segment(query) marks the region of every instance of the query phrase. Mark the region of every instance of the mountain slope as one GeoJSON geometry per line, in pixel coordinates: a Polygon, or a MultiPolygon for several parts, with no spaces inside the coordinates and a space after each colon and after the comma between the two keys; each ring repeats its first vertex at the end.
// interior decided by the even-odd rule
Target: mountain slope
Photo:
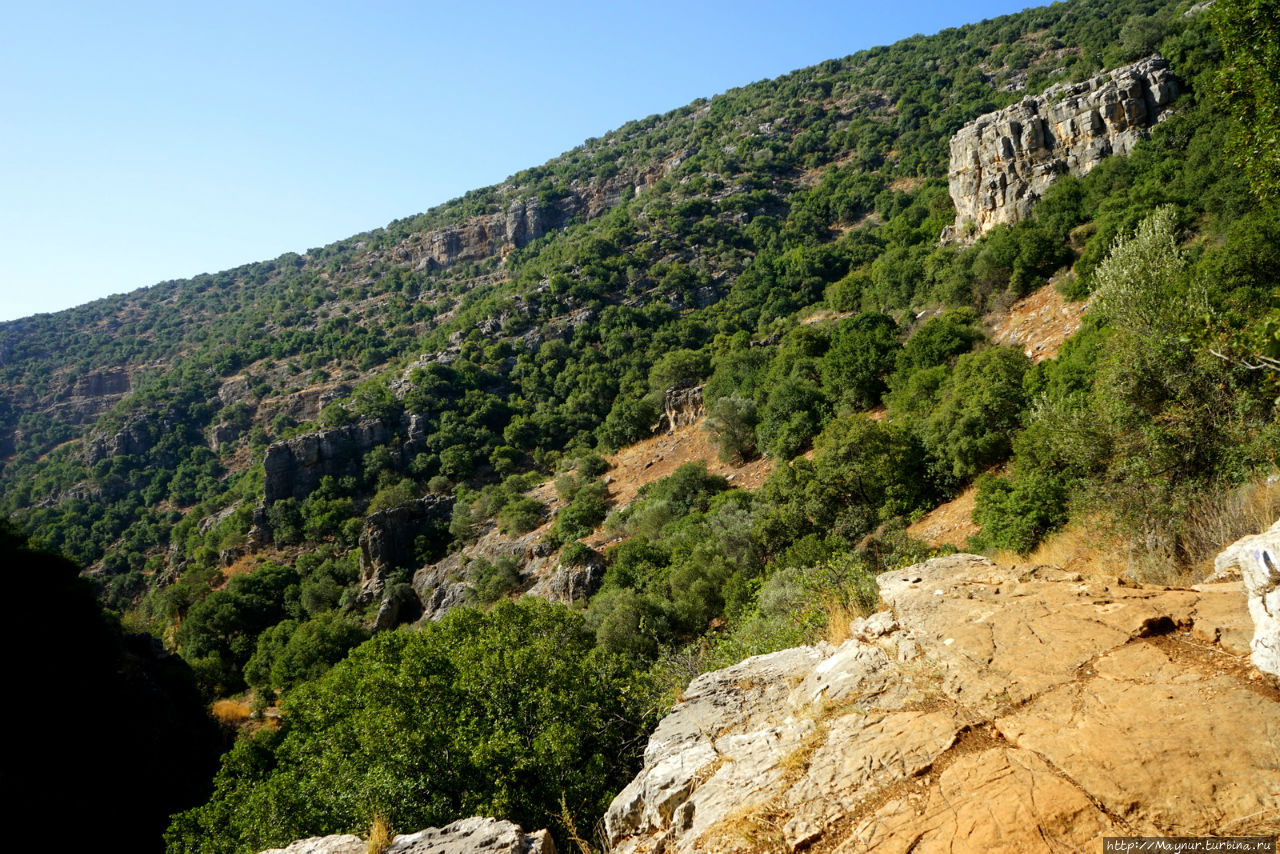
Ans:
{"type": "Polygon", "coordinates": [[[1240,357],[1266,327],[1280,262],[1280,213],[1257,199],[1220,144],[1231,123],[1208,96],[1223,57],[1209,21],[1186,4],[1085,2],[1047,7],[838,59],[625,126],[500,185],[333,245],[0,326],[3,511],[42,543],[80,561],[129,625],[161,635],[190,662],[208,697],[251,692],[259,707],[281,701],[283,728],[244,740],[225,760],[214,801],[177,822],[174,832],[218,850],[288,842],[280,815],[296,833],[358,830],[377,814],[409,827],[482,806],[567,838],[570,820],[589,827],[602,788],[629,777],[661,689],[701,669],[833,633],[876,600],[875,576],[931,553],[904,533],[910,520],[972,485],[981,547],[1026,551],[1070,519],[1088,518],[1151,560],[1135,571],[1174,579],[1226,534],[1196,527],[1226,494],[1269,473],[1278,440],[1272,387],[1240,357]],[[1059,82],[1080,80],[1160,49],[1184,92],[1130,152],[1053,182],[1026,217],[965,243],[939,241],[957,215],[948,185],[951,139],[966,123],[1059,82]],[[679,467],[617,506],[606,455],[652,437],[672,400],[704,411],[719,456],[773,471],[752,491],[696,465],[679,467]],[[570,672],[551,645],[520,646],[519,622],[551,625],[593,670],[565,679],[618,700],[618,727],[589,768],[564,761],[576,738],[555,696],[525,696],[512,673],[570,672]],[[984,322],[1051,280],[1071,300],[1096,294],[1076,333],[1048,360],[990,339],[984,322]],[[574,609],[501,601],[542,582],[519,557],[468,549],[493,527],[565,574],[574,609]],[[355,797],[336,797],[306,765],[346,739],[395,748],[372,764],[343,768],[355,797]],[[551,790],[522,788],[528,750],[543,750],[583,800],[557,808],[551,790]],[[415,634],[389,630],[422,614],[444,590],[453,606],[498,604],[493,620],[466,607],[415,634]],[[308,798],[295,800],[273,769],[305,779],[308,798]],[[442,764],[429,765],[405,743],[437,745],[442,764]],[[395,727],[350,692],[374,692],[395,727]],[[441,733],[436,696],[461,723],[441,733]],[[453,798],[445,779],[485,780],[453,798]],[[536,738],[541,714],[554,717],[556,737],[536,738]],[[590,546],[602,524],[613,544],[601,555],[590,546]]]}

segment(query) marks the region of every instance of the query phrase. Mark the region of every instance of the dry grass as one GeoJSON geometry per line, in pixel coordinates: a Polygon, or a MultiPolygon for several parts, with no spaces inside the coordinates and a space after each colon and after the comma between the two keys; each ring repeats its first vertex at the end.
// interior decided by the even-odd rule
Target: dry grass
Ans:
{"type": "Polygon", "coordinates": [[[837,647],[852,636],[851,623],[863,615],[859,613],[855,613],[843,604],[834,600],[828,600],[824,606],[826,618],[826,641],[837,647]]]}
{"type": "Polygon", "coordinates": [[[1188,553],[1190,568],[1204,578],[1213,571],[1213,560],[1222,549],[1244,536],[1260,533],[1270,527],[1280,516],[1280,477],[1273,475],[1266,479],[1254,482],[1209,499],[1194,508],[1190,516],[1184,550],[1188,553]]]}
{"type": "Polygon", "coordinates": [[[991,558],[1001,564],[1046,564],[1089,575],[1126,576],[1145,583],[1173,586],[1188,586],[1202,580],[1212,573],[1215,556],[1240,537],[1264,531],[1280,517],[1280,478],[1273,476],[1206,496],[1188,512],[1176,537],[1168,536],[1165,544],[1145,545],[1124,537],[1121,532],[1101,518],[1085,519],[1051,535],[1031,555],[1023,556],[1005,551],[995,553],[991,558]]]}
{"type": "Polygon", "coordinates": [[[222,699],[214,702],[211,707],[211,713],[220,723],[235,726],[241,726],[249,722],[252,712],[252,704],[246,700],[240,699],[222,699]]]}
{"type": "Polygon", "coordinates": [[[827,736],[827,726],[826,721],[829,715],[824,715],[816,721],[815,727],[806,734],[799,744],[779,761],[778,766],[782,772],[782,782],[789,785],[795,783],[808,771],[813,755],[825,741],[827,736]]]}
{"type": "Polygon", "coordinates": [[[1065,570],[1093,575],[1120,575],[1127,567],[1126,550],[1119,538],[1098,517],[1073,524],[1049,536],[1029,555],[1023,556],[1011,551],[1001,550],[992,555],[994,562],[1008,566],[1030,564],[1055,566],[1065,570]]]}
{"type": "Polygon", "coordinates": [[[383,854],[392,844],[395,834],[387,818],[380,814],[375,814],[370,825],[367,847],[367,854],[383,854]]]}
{"type": "Polygon", "coordinates": [[[579,833],[571,812],[562,793],[560,800],[560,811],[559,816],[564,826],[569,839],[581,854],[594,854],[592,847],[579,833]]]}
{"type": "Polygon", "coordinates": [[[933,546],[951,545],[962,551],[966,548],[968,539],[980,531],[980,527],[971,520],[976,501],[976,487],[971,486],[955,498],[936,507],[907,527],[907,534],[915,539],[923,540],[933,546]]]}
{"type": "Polygon", "coordinates": [[[775,798],[764,804],[741,808],[722,819],[702,836],[702,841],[714,840],[716,849],[728,852],[735,851],[748,851],[758,854],[766,853],[789,854],[790,849],[785,840],[784,827],[791,816],[789,811],[775,798]]]}

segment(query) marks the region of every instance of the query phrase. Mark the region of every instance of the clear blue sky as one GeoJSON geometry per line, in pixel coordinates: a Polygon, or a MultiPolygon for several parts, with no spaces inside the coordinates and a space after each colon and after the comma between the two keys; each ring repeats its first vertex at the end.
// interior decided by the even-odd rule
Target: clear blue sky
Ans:
{"type": "Polygon", "coordinates": [[[1025,4],[999,0],[958,4],[941,0],[740,2],[370,2],[45,2],[8,4],[0,37],[0,321],[65,308],[111,294],[315,247],[420,212],[473,188],[490,185],[627,122],[860,49],[1020,10],[1025,4]]]}

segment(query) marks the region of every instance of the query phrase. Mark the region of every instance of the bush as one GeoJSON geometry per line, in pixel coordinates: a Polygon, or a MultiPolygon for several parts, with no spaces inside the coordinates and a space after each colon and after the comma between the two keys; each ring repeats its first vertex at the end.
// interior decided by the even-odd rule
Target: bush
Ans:
{"type": "Polygon", "coordinates": [[[981,533],[970,540],[971,547],[983,550],[1004,549],[1027,555],[1049,534],[1064,525],[1068,519],[1066,485],[1062,479],[1047,473],[1032,471],[1000,477],[988,475],[979,478],[973,521],[981,527],[981,533]]]}
{"type": "Polygon", "coordinates": [[[599,524],[604,521],[608,511],[607,499],[608,491],[604,483],[598,480],[574,489],[572,501],[558,513],[549,538],[554,543],[563,543],[586,536],[599,524]]]}
{"type": "Polygon", "coordinates": [[[718,452],[718,457],[722,462],[737,461],[746,462],[757,456],[756,428],[758,423],[757,408],[753,400],[736,395],[717,398],[707,407],[707,416],[704,426],[711,433],[718,452]]]}
{"type": "Polygon", "coordinates": [[[500,531],[507,536],[519,536],[536,529],[542,522],[545,517],[546,506],[540,501],[532,497],[520,496],[509,500],[498,512],[497,520],[500,531]]]}
{"type": "Polygon", "coordinates": [[[468,573],[471,579],[470,597],[477,602],[488,605],[499,600],[520,585],[520,575],[515,559],[510,557],[502,557],[492,563],[481,558],[470,566],[468,573]]]}
{"type": "Polygon", "coordinates": [[[1013,435],[1021,425],[1022,412],[1027,402],[1022,380],[1031,366],[1030,360],[1018,349],[1010,347],[992,347],[960,357],[951,376],[942,389],[941,402],[925,424],[925,441],[931,452],[945,463],[953,476],[962,480],[971,478],[986,468],[1009,457],[1013,435]]]}

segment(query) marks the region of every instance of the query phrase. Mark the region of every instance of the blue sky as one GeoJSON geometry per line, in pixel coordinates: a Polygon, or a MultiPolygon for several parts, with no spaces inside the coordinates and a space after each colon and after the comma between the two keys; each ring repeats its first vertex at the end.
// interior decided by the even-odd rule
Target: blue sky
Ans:
{"type": "Polygon", "coordinates": [[[488,186],[626,122],[871,46],[1017,11],[1025,4],[988,0],[959,4],[934,0],[675,3],[491,2],[69,3],[9,4],[0,38],[0,321],[70,307],[110,294],[315,247],[417,213],[475,187],[488,186]]]}

